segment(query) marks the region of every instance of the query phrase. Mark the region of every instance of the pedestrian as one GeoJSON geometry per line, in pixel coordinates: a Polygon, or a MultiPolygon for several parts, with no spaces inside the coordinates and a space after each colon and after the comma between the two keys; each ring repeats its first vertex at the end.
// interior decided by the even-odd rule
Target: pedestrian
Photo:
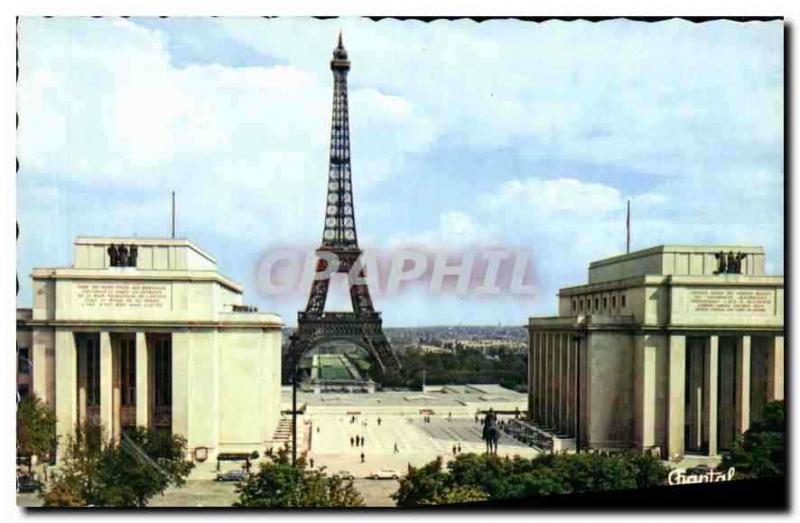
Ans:
{"type": "Polygon", "coordinates": [[[359,436],[356,436],[355,438],[355,442],[356,446],[360,446],[360,440],[359,436]]]}
{"type": "Polygon", "coordinates": [[[351,435],[350,439],[350,443],[351,449],[354,445],[354,439],[351,435]]]}
{"type": "Polygon", "coordinates": [[[378,426],[382,425],[381,424],[381,418],[379,417],[378,416],[377,421],[378,426]]]}
{"type": "Polygon", "coordinates": [[[394,446],[394,452],[395,454],[399,452],[398,445],[395,441],[394,446]]]}
{"type": "Polygon", "coordinates": [[[363,451],[362,451],[360,455],[361,461],[361,463],[365,463],[365,455],[363,451]]]}
{"type": "Polygon", "coordinates": [[[462,448],[460,444],[461,443],[458,443],[457,448],[457,452],[460,454],[462,452],[462,448]]]}
{"type": "Polygon", "coordinates": [[[320,432],[320,428],[321,427],[317,426],[316,431],[318,433],[320,432]]]}
{"type": "Polygon", "coordinates": [[[454,445],[453,444],[452,451],[453,456],[455,456],[457,451],[457,447],[458,446],[454,445]]]}
{"type": "Polygon", "coordinates": [[[309,459],[310,467],[313,468],[314,468],[314,459],[312,458],[309,459]]]}

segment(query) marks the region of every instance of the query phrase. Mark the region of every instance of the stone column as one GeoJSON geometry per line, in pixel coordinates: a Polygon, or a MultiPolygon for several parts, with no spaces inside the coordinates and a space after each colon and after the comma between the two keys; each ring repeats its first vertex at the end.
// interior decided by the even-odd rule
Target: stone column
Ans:
{"type": "Polygon", "coordinates": [[[705,350],[704,373],[703,406],[703,435],[704,439],[707,443],[707,451],[709,456],[717,455],[718,404],[719,342],[719,336],[710,336],[705,350]]]}
{"type": "Polygon", "coordinates": [[[136,422],[137,426],[149,427],[149,409],[150,405],[149,388],[149,366],[148,351],[145,332],[136,332],[136,422]]]}
{"type": "Polygon", "coordinates": [[[541,346],[541,332],[536,332],[534,336],[535,355],[534,380],[532,384],[535,396],[534,411],[534,419],[536,424],[541,424],[542,412],[541,405],[542,401],[541,384],[541,370],[542,362],[541,355],[542,351],[541,346]]]}
{"type": "Polygon", "coordinates": [[[63,454],[65,438],[73,433],[77,419],[77,354],[74,335],[72,331],[59,329],[55,333],[55,406],[56,428],[60,443],[58,452],[60,458],[63,454]]]}
{"type": "Polygon", "coordinates": [[[114,428],[113,419],[113,375],[112,377],[113,366],[112,349],[110,335],[108,331],[101,331],[100,336],[100,422],[106,433],[109,438],[116,436],[113,432],[114,428]]]}
{"type": "Polygon", "coordinates": [[[77,346],[78,368],[77,367],[78,390],[78,411],[79,413],[78,420],[81,424],[85,423],[87,415],[87,397],[88,357],[88,341],[84,338],[81,344],[77,346]]]}
{"type": "Polygon", "coordinates": [[[667,458],[671,460],[682,457],[684,452],[685,406],[685,378],[686,340],[685,336],[669,335],[668,364],[668,396],[667,429],[667,458]]]}
{"type": "Polygon", "coordinates": [[[572,374],[571,372],[570,398],[569,398],[571,414],[571,421],[570,434],[577,438],[578,419],[579,413],[577,409],[577,401],[579,389],[578,376],[579,352],[580,344],[580,340],[577,336],[572,339],[572,347],[571,356],[572,360],[571,367],[572,374]]]}
{"type": "Polygon", "coordinates": [[[784,336],[775,336],[767,348],[768,355],[767,360],[767,402],[784,400],[784,336]]]}
{"type": "Polygon", "coordinates": [[[534,345],[535,335],[529,326],[528,339],[529,337],[528,362],[528,371],[527,375],[528,389],[528,418],[535,418],[535,390],[533,385],[534,383],[535,355],[535,343],[534,345]]]}
{"type": "Polygon", "coordinates": [[[689,360],[690,375],[686,376],[689,381],[690,398],[689,399],[690,404],[691,428],[690,440],[692,449],[700,449],[703,445],[704,425],[703,421],[704,417],[704,386],[706,351],[705,342],[699,346],[697,345],[698,338],[691,338],[695,343],[687,344],[687,357],[689,360]]]}
{"type": "Polygon", "coordinates": [[[735,429],[737,434],[741,434],[748,430],[750,423],[750,406],[751,358],[751,336],[743,336],[737,341],[736,350],[736,393],[735,416],[735,429]]]}
{"type": "Polygon", "coordinates": [[[561,360],[562,364],[561,381],[559,389],[559,393],[561,409],[561,420],[560,429],[562,433],[567,434],[569,433],[569,372],[569,363],[570,335],[568,331],[561,334],[561,360]]]}
{"type": "Polygon", "coordinates": [[[652,447],[655,443],[656,354],[656,348],[653,344],[651,335],[645,334],[636,335],[634,360],[635,372],[634,394],[636,410],[635,414],[634,437],[638,446],[643,450],[652,447]]]}
{"type": "Polygon", "coordinates": [[[545,331],[542,335],[542,343],[541,341],[542,350],[542,427],[548,427],[550,422],[549,415],[549,401],[550,397],[549,384],[550,358],[549,333],[545,331]]]}
{"type": "Polygon", "coordinates": [[[189,356],[190,332],[186,331],[172,332],[171,350],[172,354],[172,404],[171,408],[172,422],[172,433],[187,437],[190,449],[192,445],[189,432],[189,400],[191,396],[189,388],[189,356]]]}
{"type": "Polygon", "coordinates": [[[589,391],[591,383],[591,376],[588,371],[589,367],[590,351],[589,344],[590,337],[587,335],[581,337],[577,344],[577,361],[576,370],[578,375],[576,393],[578,401],[576,416],[576,444],[579,449],[584,448],[589,444],[590,438],[591,408],[589,391]]]}
{"type": "Polygon", "coordinates": [[[112,412],[113,434],[116,437],[121,434],[121,352],[118,341],[116,348],[112,343],[112,400],[113,408],[112,412]]]}
{"type": "Polygon", "coordinates": [[[561,405],[562,396],[561,392],[562,358],[561,356],[562,352],[562,334],[559,332],[554,334],[554,374],[553,378],[554,416],[554,424],[555,428],[554,433],[560,433],[562,420],[561,405]]]}
{"type": "Polygon", "coordinates": [[[544,421],[544,367],[545,363],[544,358],[544,335],[541,331],[536,334],[537,356],[536,381],[537,405],[536,403],[537,415],[536,422],[538,425],[542,425],[544,421]]]}
{"type": "Polygon", "coordinates": [[[557,432],[557,381],[558,365],[557,352],[558,354],[557,336],[554,332],[549,334],[550,346],[550,361],[549,384],[550,393],[549,394],[549,419],[548,424],[554,432],[557,432]]]}

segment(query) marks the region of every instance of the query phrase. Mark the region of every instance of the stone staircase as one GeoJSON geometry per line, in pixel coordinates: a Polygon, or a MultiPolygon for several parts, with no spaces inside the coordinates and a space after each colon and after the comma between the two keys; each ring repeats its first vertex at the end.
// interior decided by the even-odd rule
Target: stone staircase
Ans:
{"type": "MultiPolygon", "coordinates": [[[[292,417],[286,417],[280,419],[273,434],[272,443],[273,448],[276,450],[287,445],[291,449],[292,441],[292,417]]],[[[306,425],[299,416],[298,418],[298,436],[299,440],[298,445],[301,452],[309,448],[310,430],[310,425],[306,425]]]]}

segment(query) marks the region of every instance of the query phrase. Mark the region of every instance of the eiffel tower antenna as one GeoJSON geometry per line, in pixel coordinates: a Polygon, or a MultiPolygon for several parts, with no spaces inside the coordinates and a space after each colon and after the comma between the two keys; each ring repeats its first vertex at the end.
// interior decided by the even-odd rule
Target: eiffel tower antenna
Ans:
{"type": "Polygon", "coordinates": [[[358,247],[352,186],[347,78],[351,66],[340,30],[330,64],[333,77],[333,93],[327,191],[322,241],[317,251],[317,273],[326,271],[328,258],[333,255],[338,261],[337,272],[355,276],[348,281],[353,312],[324,312],[329,287],[330,275],[313,280],[305,310],[298,313],[298,328],[291,337],[284,367],[284,376],[296,382],[298,365],[303,355],[316,346],[331,340],[348,341],[368,351],[382,373],[398,369],[400,364],[383,331],[380,312],[375,311],[359,258],[362,251],[358,247]]]}

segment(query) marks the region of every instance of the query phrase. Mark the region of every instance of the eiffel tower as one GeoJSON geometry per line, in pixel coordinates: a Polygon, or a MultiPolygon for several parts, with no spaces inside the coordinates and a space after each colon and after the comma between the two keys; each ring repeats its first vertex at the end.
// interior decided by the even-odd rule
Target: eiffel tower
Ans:
{"type": "Polygon", "coordinates": [[[383,331],[380,313],[374,310],[363,268],[356,265],[362,252],[358,246],[356,231],[351,179],[350,142],[347,90],[347,75],[351,65],[339,32],[338,46],[334,49],[330,65],[334,79],[332,120],[326,212],[321,246],[317,250],[317,274],[325,271],[332,255],[339,261],[335,272],[350,274],[352,268],[358,277],[349,279],[349,289],[353,312],[324,312],[330,278],[315,279],[312,285],[306,310],[298,312],[298,328],[290,338],[284,366],[284,376],[287,382],[291,380],[303,355],[316,346],[329,341],[347,341],[366,349],[380,368],[382,374],[399,370],[400,364],[383,331]]]}

